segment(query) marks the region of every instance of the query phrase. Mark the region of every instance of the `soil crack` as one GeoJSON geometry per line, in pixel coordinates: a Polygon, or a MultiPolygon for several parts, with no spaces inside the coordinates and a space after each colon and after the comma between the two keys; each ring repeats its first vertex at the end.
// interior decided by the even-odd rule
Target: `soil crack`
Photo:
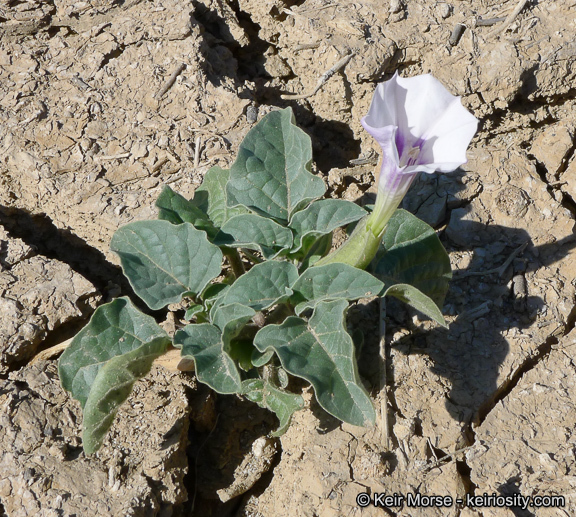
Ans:
{"type": "Polygon", "coordinates": [[[7,231],[10,236],[20,239],[47,258],[58,260],[66,264],[89,281],[98,289],[104,293],[110,289],[109,282],[113,282],[121,287],[122,292],[133,294],[132,290],[122,273],[121,268],[109,262],[101,251],[91,246],[79,237],[67,230],[59,229],[46,214],[30,214],[24,210],[12,207],[0,206],[0,223],[7,231]]]}

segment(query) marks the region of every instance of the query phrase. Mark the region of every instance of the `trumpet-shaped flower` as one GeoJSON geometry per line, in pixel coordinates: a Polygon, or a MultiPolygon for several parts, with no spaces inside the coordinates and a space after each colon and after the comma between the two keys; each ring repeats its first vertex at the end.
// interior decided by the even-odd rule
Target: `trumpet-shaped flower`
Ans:
{"type": "Polygon", "coordinates": [[[429,74],[403,79],[396,74],[390,80],[378,85],[368,113],[361,121],[365,129],[372,135],[382,148],[382,159],[378,182],[378,192],[374,210],[367,223],[367,227],[376,235],[381,234],[391,216],[398,206],[418,173],[450,172],[466,162],[466,150],[477,129],[478,120],[462,106],[460,99],[447,91],[441,83],[429,74]]]}
{"type": "Polygon", "coordinates": [[[319,261],[318,265],[334,262],[344,262],[360,268],[366,267],[375,255],[388,222],[418,173],[450,172],[466,162],[466,150],[477,129],[478,120],[462,106],[460,98],[449,93],[441,83],[429,74],[403,79],[396,74],[390,80],[378,85],[367,115],[361,121],[365,129],[372,135],[382,148],[381,167],[378,178],[378,192],[373,212],[359,223],[348,241],[339,249],[319,261]]]}

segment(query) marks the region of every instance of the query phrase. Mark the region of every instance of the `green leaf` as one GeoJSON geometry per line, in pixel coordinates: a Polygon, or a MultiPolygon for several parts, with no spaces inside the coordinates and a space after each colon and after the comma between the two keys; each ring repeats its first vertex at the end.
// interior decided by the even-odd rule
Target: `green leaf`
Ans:
{"type": "MultiPolygon", "coordinates": [[[[311,245],[306,244],[304,248],[306,253],[300,265],[300,270],[305,270],[317,263],[321,258],[328,254],[332,247],[332,233],[328,233],[315,240],[311,245]]],[[[295,255],[297,256],[301,254],[302,250],[295,255]]]]}
{"type": "Polygon", "coordinates": [[[252,343],[252,339],[235,339],[230,344],[228,354],[238,365],[241,369],[247,372],[255,367],[252,362],[252,355],[255,349],[252,343]]]}
{"type": "Polygon", "coordinates": [[[330,233],[337,228],[358,220],[367,215],[367,212],[362,208],[354,203],[344,200],[328,199],[323,199],[312,203],[305,209],[294,214],[289,225],[295,233],[294,244],[292,252],[297,252],[302,246],[306,249],[320,236],[330,233]]]}
{"type": "Polygon", "coordinates": [[[395,284],[387,289],[383,296],[393,296],[410,305],[435,321],[444,327],[447,327],[445,320],[441,311],[434,301],[412,285],[406,284],[395,284]]]}
{"type": "Polygon", "coordinates": [[[175,225],[165,221],[138,221],[122,227],[112,237],[111,247],[120,257],[123,270],[135,292],[152,309],[159,309],[171,303],[179,302],[184,293],[198,293],[221,272],[222,253],[219,248],[208,241],[205,232],[196,229],[189,223],[175,225]]]}
{"type": "Polygon", "coordinates": [[[177,225],[186,222],[191,224],[197,229],[206,231],[209,235],[213,236],[218,232],[206,213],[182,196],[172,190],[169,186],[165,185],[162,192],[156,201],[156,205],[159,209],[159,219],[168,221],[177,225]]]}
{"type": "Polygon", "coordinates": [[[210,301],[212,301],[224,295],[225,291],[231,286],[228,284],[219,282],[215,282],[207,286],[201,294],[200,297],[204,302],[205,304],[210,301]]]}
{"type": "Polygon", "coordinates": [[[349,303],[345,300],[341,299],[328,302],[319,302],[309,322],[297,317],[289,317],[280,325],[267,325],[255,335],[254,344],[261,352],[271,349],[275,350],[285,370],[294,375],[308,380],[314,388],[318,402],[329,413],[343,421],[360,426],[372,425],[375,420],[375,411],[371,401],[360,380],[356,364],[354,346],[351,338],[345,330],[345,312],[349,303]]]}
{"type": "Polygon", "coordinates": [[[240,346],[235,347],[232,340],[238,336],[244,327],[252,318],[256,313],[252,308],[236,303],[225,305],[220,305],[215,309],[212,321],[215,325],[221,329],[222,333],[222,349],[233,359],[239,359],[238,354],[242,355],[245,347],[240,346]]]}
{"type": "Polygon", "coordinates": [[[260,407],[268,409],[274,412],[278,418],[280,422],[278,429],[272,433],[272,436],[280,436],[285,433],[289,426],[291,418],[294,412],[304,407],[304,400],[300,395],[289,393],[275,387],[261,379],[250,379],[242,382],[242,394],[251,401],[257,403],[260,407]]]}
{"type": "Polygon", "coordinates": [[[194,197],[191,202],[203,212],[206,213],[215,226],[219,228],[229,219],[235,216],[242,214],[251,213],[244,207],[240,206],[232,207],[228,206],[226,188],[231,171],[222,169],[218,166],[214,166],[206,172],[202,183],[198,189],[196,189],[194,197]]]}
{"type": "Polygon", "coordinates": [[[373,273],[385,283],[385,291],[395,284],[408,284],[416,288],[429,298],[441,309],[452,276],[449,258],[433,228],[405,210],[397,210],[390,219],[382,243],[381,250],[370,266],[373,273]]]}
{"type": "Polygon", "coordinates": [[[236,303],[231,303],[233,304],[220,305],[216,310],[212,318],[212,322],[223,331],[232,324],[236,326],[238,321],[243,321],[242,326],[250,320],[256,313],[252,308],[236,303]]]}
{"type": "Polygon", "coordinates": [[[119,405],[127,399],[134,382],[148,373],[154,359],[166,352],[170,339],[163,329],[157,325],[153,318],[143,314],[134,307],[128,298],[119,298],[96,309],[89,323],[74,338],[59,360],[59,375],[63,388],[71,392],[73,397],[79,401],[84,411],[83,422],[83,445],[86,453],[90,454],[99,449],[106,433],[111,425],[119,405]]]}
{"type": "Polygon", "coordinates": [[[267,364],[274,355],[274,350],[270,349],[263,353],[256,349],[252,353],[251,361],[254,367],[258,368],[267,364]]]}
{"type": "Polygon", "coordinates": [[[203,311],[204,309],[203,305],[198,304],[194,304],[187,308],[184,318],[185,320],[189,320],[195,315],[203,311]]]}
{"type": "Polygon", "coordinates": [[[293,292],[290,288],[299,276],[296,267],[291,263],[270,260],[256,265],[245,274],[239,277],[226,292],[220,304],[238,303],[252,308],[257,311],[265,309],[277,303],[281,303],[289,298],[293,292]]]}
{"type": "Polygon", "coordinates": [[[310,138],[294,124],[294,117],[290,107],[283,110],[274,111],[265,116],[257,125],[250,130],[240,145],[237,158],[230,170],[230,177],[227,187],[228,201],[231,206],[243,205],[260,213],[286,222],[290,216],[308,202],[322,196],[326,189],[323,180],[310,172],[312,153],[310,138]]]}
{"type": "Polygon", "coordinates": [[[206,311],[208,311],[211,319],[214,317],[215,312],[222,303],[223,300],[226,293],[230,288],[230,285],[225,284],[221,283],[216,283],[210,285],[204,292],[203,300],[206,311]]]}
{"type": "Polygon", "coordinates": [[[303,273],[292,287],[294,291],[304,297],[306,301],[300,303],[294,308],[297,315],[301,314],[305,309],[313,307],[322,301],[340,299],[353,300],[366,297],[378,295],[384,286],[382,282],[369,273],[344,263],[331,263],[323,266],[311,267],[303,273]]]}
{"type": "Polygon", "coordinates": [[[166,352],[170,341],[167,337],[159,337],[130,352],[112,358],[101,367],[92,384],[89,396],[84,407],[83,420],[83,447],[86,454],[91,454],[100,448],[117,412],[120,405],[128,399],[135,382],[145,376],[150,370],[155,359],[166,352]]]}
{"type": "Polygon", "coordinates": [[[222,332],[217,326],[204,323],[202,324],[190,324],[177,331],[174,337],[174,345],[181,349],[181,357],[192,357],[195,362],[196,375],[199,381],[206,384],[219,393],[228,394],[241,392],[241,380],[239,372],[233,360],[223,351],[222,332]]]}
{"type": "Polygon", "coordinates": [[[251,249],[261,251],[265,258],[269,259],[278,254],[281,250],[289,248],[292,244],[293,238],[292,232],[287,228],[277,223],[270,219],[253,214],[242,214],[234,217],[228,220],[222,227],[220,231],[216,236],[214,242],[219,246],[223,245],[231,247],[251,249]]]}
{"type": "Polygon", "coordinates": [[[103,364],[110,359],[133,351],[159,338],[165,339],[166,344],[170,342],[168,335],[155,321],[152,317],[143,314],[133,306],[128,298],[122,297],[97,308],[89,322],[74,338],[59,360],[59,375],[63,388],[71,392],[74,398],[84,407],[88,398],[92,384],[103,364]]]}

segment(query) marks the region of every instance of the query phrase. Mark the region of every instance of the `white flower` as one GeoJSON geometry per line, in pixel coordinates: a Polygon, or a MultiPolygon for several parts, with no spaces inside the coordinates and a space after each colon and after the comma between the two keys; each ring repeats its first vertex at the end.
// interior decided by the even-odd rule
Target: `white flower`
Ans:
{"type": "Polygon", "coordinates": [[[462,106],[460,98],[447,91],[441,83],[429,74],[408,78],[402,78],[395,74],[391,79],[377,86],[368,114],[362,120],[362,124],[381,146],[383,152],[381,169],[378,181],[378,193],[374,210],[367,222],[367,227],[376,235],[381,235],[391,216],[398,206],[418,172],[450,172],[466,162],[466,150],[477,129],[478,120],[462,106]]]}

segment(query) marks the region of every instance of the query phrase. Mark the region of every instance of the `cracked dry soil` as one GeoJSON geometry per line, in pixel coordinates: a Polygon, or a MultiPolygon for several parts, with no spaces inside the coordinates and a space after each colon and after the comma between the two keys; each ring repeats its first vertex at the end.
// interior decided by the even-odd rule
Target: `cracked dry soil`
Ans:
{"type": "MultiPolygon", "coordinates": [[[[271,516],[576,516],[576,339],[574,218],[576,211],[576,2],[572,0],[455,0],[432,2],[413,0],[342,2],[331,0],[89,0],[11,0],[0,4],[0,477],[0,515],[271,516]],[[190,198],[211,165],[228,166],[242,138],[258,118],[274,108],[292,106],[299,125],[312,136],[317,172],[329,183],[331,196],[370,203],[374,192],[375,144],[360,126],[376,83],[397,70],[404,75],[433,72],[482,122],[470,149],[468,163],[453,174],[420,177],[404,206],[435,227],[449,252],[455,273],[445,305],[449,329],[438,329],[399,303],[387,303],[387,383],[382,392],[377,362],[378,308],[374,301],[362,300],[349,311],[350,322],[365,330],[365,344],[360,361],[361,374],[377,405],[386,404],[389,420],[386,432],[338,424],[313,404],[296,414],[290,430],[279,440],[267,439],[275,418],[255,406],[232,397],[216,397],[187,374],[174,374],[158,367],[140,383],[120,414],[102,450],[90,458],[81,453],[80,407],[59,387],[55,361],[29,363],[34,354],[73,335],[99,305],[120,294],[131,294],[108,244],[115,229],[131,221],[154,217],[153,204],[164,183],[190,198]],[[463,496],[484,494],[565,497],[564,508],[476,508],[457,504],[446,508],[360,508],[355,501],[359,492],[463,496]],[[350,53],[353,57],[312,96],[319,77],[350,53]]],[[[178,306],[154,315],[168,326],[180,325],[178,306]]]]}

